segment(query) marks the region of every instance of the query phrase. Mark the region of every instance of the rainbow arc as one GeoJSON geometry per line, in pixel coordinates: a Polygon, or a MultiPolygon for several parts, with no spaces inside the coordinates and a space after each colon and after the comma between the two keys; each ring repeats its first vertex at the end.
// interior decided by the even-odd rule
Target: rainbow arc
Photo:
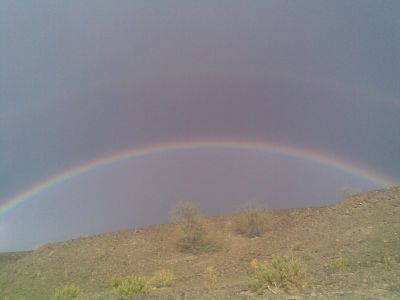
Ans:
{"type": "Polygon", "coordinates": [[[273,143],[266,143],[242,140],[225,140],[221,139],[215,140],[208,140],[202,140],[157,144],[152,146],[133,148],[118,152],[105,157],[84,163],[63,171],[43,181],[8,199],[0,205],[0,216],[15,207],[28,201],[36,195],[71,178],[90,172],[114,163],[120,161],[168,152],[184,151],[204,149],[233,149],[286,155],[292,157],[303,159],[318,163],[327,167],[336,169],[364,179],[383,187],[393,184],[395,181],[379,173],[347,161],[340,160],[331,155],[322,154],[308,149],[273,143]]]}

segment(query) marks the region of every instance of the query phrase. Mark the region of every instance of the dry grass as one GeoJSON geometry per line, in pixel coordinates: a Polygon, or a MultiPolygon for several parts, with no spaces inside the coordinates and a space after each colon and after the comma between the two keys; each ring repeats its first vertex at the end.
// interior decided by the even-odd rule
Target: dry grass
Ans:
{"type": "Polygon", "coordinates": [[[165,269],[163,269],[156,272],[155,273],[151,279],[151,285],[157,288],[168,287],[172,286],[173,283],[176,278],[173,272],[169,270],[165,269]]]}

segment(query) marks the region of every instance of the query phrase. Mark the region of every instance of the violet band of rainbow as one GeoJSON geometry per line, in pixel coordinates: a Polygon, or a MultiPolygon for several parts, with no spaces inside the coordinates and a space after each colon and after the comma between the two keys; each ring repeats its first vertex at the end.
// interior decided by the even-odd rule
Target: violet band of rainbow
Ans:
{"type": "Polygon", "coordinates": [[[0,216],[13,208],[26,202],[34,196],[46,190],[71,178],[85,173],[94,171],[100,168],[119,161],[167,152],[186,151],[200,149],[234,149],[269,153],[274,154],[281,154],[296,158],[300,158],[318,163],[327,167],[336,169],[364,179],[383,187],[394,184],[397,181],[374,171],[351,162],[338,159],[331,155],[316,152],[308,149],[287,145],[272,143],[268,143],[246,140],[230,140],[218,139],[212,140],[209,139],[205,140],[199,140],[157,144],[143,147],[132,148],[81,164],[68,169],[54,175],[47,179],[4,201],[0,206],[0,216]]]}

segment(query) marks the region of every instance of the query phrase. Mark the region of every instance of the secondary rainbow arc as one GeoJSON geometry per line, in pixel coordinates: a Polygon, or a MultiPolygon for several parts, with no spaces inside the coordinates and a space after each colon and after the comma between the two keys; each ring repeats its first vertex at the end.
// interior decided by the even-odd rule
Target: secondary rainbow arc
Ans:
{"type": "Polygon", "coordinates": [[[145,147],[133,148],[113,154],[73,167],[65,171],[59,173],[43,181],[8,199],[0,205],[0,215],[27,201],[36,195],[46,190],[71,178],[100,168],[118,161],[166,152],[211,148],[239,149],[279,154],[283,154],[292,157],[304,159],[322,164],[328,167],[337,169],[359,177],[365,179],[383,187],[394,183],[394,180],[376,172],[350,162],[339,160],[332,156],[319,153],[306,149],[287,145],[238,140],[202,140],[198,141],[192,141],[158,144],[145,147]]]}

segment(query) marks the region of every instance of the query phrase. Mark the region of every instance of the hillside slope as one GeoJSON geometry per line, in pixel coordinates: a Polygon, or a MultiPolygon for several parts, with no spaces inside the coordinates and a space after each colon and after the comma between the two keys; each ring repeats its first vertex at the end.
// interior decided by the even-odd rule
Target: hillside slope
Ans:
{"type": "MultiPolygon", "coordinates": [[[[304,267],[306,285],[303,289],[293,292],[299,297],[320,299],[342,297],[357,299],[400,299],[400,187],[386,189],[359,194],[349,198],[333,206],[318,208],[292,209],[266,212],[267,232],[261,237],[252,239],[237,234],[233,228],[237,215],[207,218],[207,226],[222,248],[214,253],[195,255],[179,253],[176,249],[176,242],[180,234],[180,227],[176,224],[158,225],[143,229],[104,234],[44,246],[0,268],[0,296],[9,295],[13,299],[50,299],[55,288],[70,284],[79,285],[84,293],[83,300],[93,295],[104,293],[106,299],[113,298],[110,287],[112,280],[135,274],[152,275],[155,271],[165,268],[173,271],[177,278],[171,287],[152,291],[153,298],[179,298],[183,295],[189,299],[202,296],[206,299],[215,293],[227,298],[247,299],[254,296],[247,290],[249,264],[254,259],[261,261],[270,260],[272,256],[289,254],[299,258],[304,267]],[[207,266],[213,266],[222,274],[217,285],[211,292],[205,288],[203,274],[207,266]],[[334,269],[334,261],[341,258],[347,263],[339,270],[334,269]],[[387,263],[387,258],[391,259],[392,264],[387,263]]],[[[287,294],[269,295],[273,297],[282,297],[286,300],[287,294]]]]}

